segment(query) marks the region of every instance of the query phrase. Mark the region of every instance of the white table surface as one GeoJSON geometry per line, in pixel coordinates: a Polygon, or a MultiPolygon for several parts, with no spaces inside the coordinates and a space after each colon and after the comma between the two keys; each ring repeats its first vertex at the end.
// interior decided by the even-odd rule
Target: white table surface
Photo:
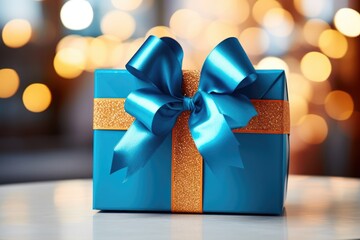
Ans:
{"type": "Polygon", "coordinates": [[[326,177],[290,176],[286,207],[284,216],[215,215],[177,214],[100,212],[92,210],[92,180],[74,180],[20,184],[4,185],[0,186],[0,239],[34,239],[38,240],[45,239],[53,240],[60,239],[160,239],[300,239],[360,239],[360,179],[326,177]]]}

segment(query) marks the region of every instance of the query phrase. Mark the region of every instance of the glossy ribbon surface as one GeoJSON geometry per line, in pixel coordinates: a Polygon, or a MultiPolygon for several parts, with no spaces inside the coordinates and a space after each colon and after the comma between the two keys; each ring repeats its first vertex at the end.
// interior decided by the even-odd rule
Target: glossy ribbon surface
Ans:
{"type": "Polygon", "coordinates": [[[166,37],[160,39],[151,35],[126,65],[127,70],[136,77],[148,83],[150,87],[138,89],[130,93],[125,102],[125,110],[136,119],[114,149],[111,173],[127,167],[127,178],[144,166],[152,155],[172,130],[179,115],[184,111],[190,111],[189,126],[191,134],[196,146],[206,163],[214,173],[230,166],[243,168],[238,142],[231,129],[240,128],[246,126],[252,117],[256,116],[256,110],[248,98],[243,95],[232,95],[236,89],[243,88],[256,80],[255,70],[240,44],[236,38],[228,38],[215,47],[206,59],[201,71],[198,91],[192,96],[183,96],[182,89],[182,66],[183,52],[181,47],[175,40],[166,37]]]}

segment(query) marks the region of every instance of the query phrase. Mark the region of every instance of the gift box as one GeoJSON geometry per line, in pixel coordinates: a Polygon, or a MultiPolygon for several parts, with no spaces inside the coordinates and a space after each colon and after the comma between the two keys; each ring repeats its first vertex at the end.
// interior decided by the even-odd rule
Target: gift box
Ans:
{"type": "Polygon", "coordinates": [[[181,71],[182,49],[174,40],[168,38],[158,39],[152,36],[143,45],[128,64],[126,70],[104,69],[95,71],[94,119],[93,209],[102,210],[157,212],[215,213],[263,214],[282,215],[286,193],[289,159],[289,107],[285,74],[283,70],[254,70],[244,51],[235,38],[223,40],[208,56],[201,71],[181,71]]]}

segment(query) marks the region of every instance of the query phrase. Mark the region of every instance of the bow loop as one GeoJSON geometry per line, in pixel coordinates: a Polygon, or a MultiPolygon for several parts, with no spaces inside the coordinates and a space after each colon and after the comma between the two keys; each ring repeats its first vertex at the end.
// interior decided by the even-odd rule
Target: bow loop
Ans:
{"type": "Polygon", "coordinates": [[[182,72],[181,65],[183,53],[180,45],[176,41],[169,38],[158,38],[154,36],[150,36],[143,44],[126,65],[126,69],[134,76],[144,81],[151,83],[163,93],[176,97],[182,97],[181,85],[182,83],[182,72]]]}
{"type": "Polygon", "coordinates": [[[161,39],[169,46],[174,53],[177,58],[180,66],[183,60],[183,51],[181,47],[178,42],[173,39],[169,37],[162,37],[161,39]]]}
{"type": "Polygon", "coordinates": [[[254,68],[244,50],[237,39],[233,37],[226,39],[217,45],[211,52],[206,59],[202,68],[201,73],[199,87],[200,90],[210,93],[231,94],[238,88],[242,88],[250,84],[256,80],[256,73],[254,68]]]}
{"type": "Polygon", "coordinates": [[[169,133],[173,127],[178,116],[181,112],[182,108],[182,102],[171,96],[163,94],[161,91],[155,88],[143,88],[130,93],[125,102],[125,109],[129,114],[133,116],[145,126],[151,132],[156,135],[163,135],[169,133]]]}

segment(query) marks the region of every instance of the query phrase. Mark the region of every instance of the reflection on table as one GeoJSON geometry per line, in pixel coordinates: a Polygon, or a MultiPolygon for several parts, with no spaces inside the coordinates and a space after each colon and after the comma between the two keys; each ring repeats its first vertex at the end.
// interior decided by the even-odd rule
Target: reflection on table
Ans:
{"type": "Polygon", "coordinates": [[[248,239],[352,239],[360,237],[360,180],[331,177],[320,177],[290,176],[287,201],[284,216],[217,215],[213,214],[196,215],[192,214],[142,213],[100,212],[91,210],[92,204],[92,182],[88,180],[77,180],[50,182],[4,185],[0,187],[0,239],[123,239],[230,239],[242,237],[248,239]]]}

